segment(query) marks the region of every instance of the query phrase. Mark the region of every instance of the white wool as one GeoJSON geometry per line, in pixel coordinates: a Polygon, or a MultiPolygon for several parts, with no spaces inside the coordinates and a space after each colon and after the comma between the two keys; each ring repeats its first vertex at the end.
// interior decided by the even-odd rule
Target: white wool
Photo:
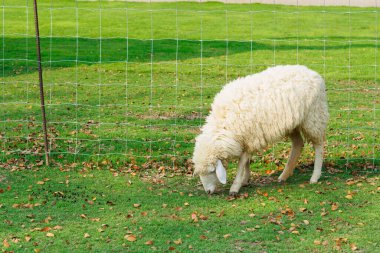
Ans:
{"type": "Polygon", "coordinates": [[[320,75],[304,66],[278,66],[269,68],[262,72],[237,79],[225,85],[223,89],[216,95],[209,115],[206,120],[206,124],[201,129],[202,133],[197,138],[193,158],[196,174],[206,174],[211,166],[215,166],[217,159],[224,160],[235,157],[240,157],[243,152],[251,154],[266,147],[271,144],[277,142],[297,129],[306,139],[319,144],[323,141],[326,127],[329,116],[324,81],[320,75]]]}

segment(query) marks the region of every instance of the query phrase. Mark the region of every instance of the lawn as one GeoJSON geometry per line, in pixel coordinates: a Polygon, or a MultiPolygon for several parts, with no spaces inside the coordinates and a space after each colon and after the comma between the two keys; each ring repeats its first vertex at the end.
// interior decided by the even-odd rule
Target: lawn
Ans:
{"type": "MultiPolygon", "coordinates": [[[[5,0],[0,7],[1,32],[0,47],[0,117],[0,215],[0,236],[3,251],[70,252],[101,251],[120,251],[143,252],[148,251],[211,252],[224,251],[271,252],[282,251],[305,252],[351,251],[374,252],[380,248],[379,221],[375,214],[379,211],[380,117],[380,100],[378,39],[379,31],[378,10],[374,8],[332,7],[304,7],[254,4],[247,5],[212,3],[155,3],[68,1],[38,1],[51,163],[50,169],[44,166],[32,2],[25,0],[5,0]],[[307,185],[312,166],[312,149],[306,145],[296,174],[285,185],[274,182],[287,160],[289,144],[285,142],[272,146],[256,155],[251,166],[254,177],[250,186],[243,189],[239,198],[233,199],[227,197],[228,188],[224,188],[215,196],[209,197],[202,190],[197,179],[191,177],[192,165],[190,160],[196,136],[209,110],[214,96],[227,81],[280,64],[302,64],[321,73],[326,81],[331,119],[328,127],[324,171],[320,185],[307,185]]],[[[237,163],[231,162],[231,182],[237,163]]]]}

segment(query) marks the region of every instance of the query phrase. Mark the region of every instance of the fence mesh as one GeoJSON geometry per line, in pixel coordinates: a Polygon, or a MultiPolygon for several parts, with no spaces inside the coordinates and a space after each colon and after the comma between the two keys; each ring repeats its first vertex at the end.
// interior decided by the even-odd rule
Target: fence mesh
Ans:
{"type": "MultiPolygon", "coordinates": [[[[70,161],[89,161],[143,164],[149,161],[181,168],[189,165],[195,138],[209,110],[214,96],[224,84],[236,78],[263,70],[269,66],[285,64],[302,64],[320,73],[326,80],[331,118],[327,135],[326,161],[343,164],[347,168],[359,163],[361,169],[375,169],[380,160],[379,127],[380,89],[378,67],[378,8],[336,7],[323,6],[315,7],[251,4],[198,3],[190,2],[156,3],[140,3],[124,1],[73,1],[39,0],[39,13],[50,149],[53,160],[58,163],[70,161]]],[[[1,162],[20,161],[24,163],[41,160],[43,153],[43,136],[39,104],[38,82],[33,22],[33,5],[31,0],[3,0],[1,7],[1,103],[1,162]]],[[[270,168],[281,167],[287,156],[289,144],[281,143],[257,153],[255,166],[270,168]]],[[[310,146],[306,147],[303,160],[312,161],[310,146]]]]}

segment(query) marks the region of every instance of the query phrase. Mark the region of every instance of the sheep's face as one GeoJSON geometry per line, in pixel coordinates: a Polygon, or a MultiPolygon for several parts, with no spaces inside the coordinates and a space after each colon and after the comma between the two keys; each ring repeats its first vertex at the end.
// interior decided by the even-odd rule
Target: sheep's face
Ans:
{"type": "Polygon", "coordinates": [[[206,192],[206,193],[210,194],[214,193],[219,183],[226,184],[227,178],[226,179],[227,176],[226,171],[220,160],[217,160],[216,168],[215,166],[210,166],[209,168],[209,172],[204,174],[200,174],[200,179],[204,188],[206,192]]]}
{"type": "Polygon", "coordinates": [[[193,156],[194,168],[194,175],[199,175],[204,188],[207,193],[212,194],[216,189],[219,182],[226,184],[226,172],[221,162],[218,157],[218,146],[215,142],[210,135],[205,134],[201,134],[196,138],[196,142],[193,156]]]}

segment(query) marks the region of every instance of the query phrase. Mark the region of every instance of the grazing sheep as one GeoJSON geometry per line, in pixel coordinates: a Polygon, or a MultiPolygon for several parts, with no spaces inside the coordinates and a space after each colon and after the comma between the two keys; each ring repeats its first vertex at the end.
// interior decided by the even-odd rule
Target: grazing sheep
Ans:
{"type": "Polygon", "coordinates": [[[230,195],[236,195],[242,186],[248,184],[250,174],[249,161],[253,152],[263,149],[287,136],[292,140],[292,147],[289,159],[284,170],[277,180],[284,181],[292,175],[304,143],[302,136],[313,144],[315,155],[314,171],[309,183],[316,183],[321,175],[323,155],[323,146],[326,128],[329,116],[324,81],[320,75],[304,66],[294,65],[296,66],[278,66],[269,68],[265,71],[235,80],[227,84],[214,99],[211,112],[201,130],[201,134],[197,137],[193,156],[194,168],[194,175],[199,175],[206,192],[212,194],[219,182],[225,184],[227,180],[227,175],[225,167],[229,158],[240,158],[236,177],[230,189],[230,195]]]}

